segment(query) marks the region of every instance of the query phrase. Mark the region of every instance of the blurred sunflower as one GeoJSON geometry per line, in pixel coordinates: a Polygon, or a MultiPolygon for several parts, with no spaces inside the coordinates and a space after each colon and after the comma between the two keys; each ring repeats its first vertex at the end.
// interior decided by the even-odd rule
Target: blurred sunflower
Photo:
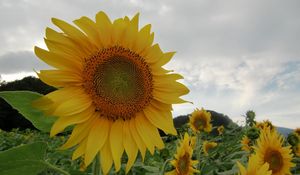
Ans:
{"type": "Polygon", "coordinates": [[[177,152],[174,157],[176,158],[170,162],[175,168],[174,170],[166,173],[166,175],[188,175],[200,172],[193,167],[197,164],[198,164],[198,161],[196,160],[192,160],[193,150],[194,144],[193,146],[195,140],[194,137],[189,137],[189,136],[186,132],[182,141],[180,142],[178,147],[177,148],[177,152]]]}
{"type": "Polygon", "coordinates": [[[275,132],[275,128],[272,123],[272,122],[268,120],[264,120],[263,122],[256,122],[255,126],[257,127],[255,128],[258,128],[262,130],[264,130],[268,129],[273,132],[274,130],[275,132]]]}
{"type": "Polygon", "coordinates": [[[262,166],[263,164],[268,163],[269,165],[269,169],[272,170],[272,175],[276,175],[291,174],[290,172],[290,168],[294,166],[296,166],[291,162],[292,160],[292,156],[293,158],[291,151],[290,146],[284,147],[282,146],[283,142],[284,141],[282,136],[277,133],[277,131],[272,132],[269,130],[262,130],[256,146],[254,147],[256,155],[258,156],[258,164],[262,166]]]}
{"type": "Polygon", "coordinates": [[[239,168],[239,175],[271,175],[272,173],[271,169],[270,171],[269,169],[269,165],[268,163],[264,163],[262,166],[258,164],[258,157],[255,155],[251,155],[248,162],[247,168],[246,168],[239,162],[237,162],[237,164],[239,168]]]}
{"type": "Polygon", "coordinates": [[[247,151],[249,151],[249,153],[252,149],[251,145],[251,141],[246,135],[242,138],[241,142],[242,146],[242,150],[247,151]]]}
{"type": "Polygon", "coordinates": [[[189,124],[191,128],[194,132],[198,132],[202,131],[209,132],[212,130],[212,126],[210,122],[211,122],[211,114],[202,108],[201,110],[198,109],[194,110],[194,111],[191,115],[189,124]]]}
{"type": "Polygon", "coordinates": [[[139,13],[130,19],[126,16],[113,21],[103,12],[98,12],[94,21],[85,16],[73,21],[76,26],[67,23],[59,19],[53,18],[52,22],[63,31],[58,32],[50,28],[46,28],[46,36],[45,41],[48,51],[35,46],[35,54],[42,60],[56,69],[50,70],[42,70],[37,74],[41,80],[50,85],[57,87],[59,89],[37,100],[33,105],[58,118],[52,128],[50,135],[53,136],[62,131],[69,125],[75,125],[70,138],[62,147],[66,149],[77,145],[72,158],[84,157],[84,163],[87,167],[100,152],[102,171],[108,173],[113,163],[116,171],[120,171],[122,155],[125,149],[128,159],[126,171],[127,173],[135,161],[139,149],[144,159],[146,148],[153,154],[155,148],[163,149],[164,145],[158,131],[158,128],[167,133],[176,135],[171,112],[173,104],[186,102],[179,97],[186,94],[190,91],[176,80],[184,78],[180,75],[172,73],[161,67],[171,60],[175,52],[164,53],[157,44],[153,44],[154,35],[151,31],[150,23],[139,30],[139,13]]]}
{"type": "Polygon", "coordinates": [[[219,135],[222,135],[224,131],[224,126],[222,125],[218,127],[217,130],[219,135]]]}
{"type": "Polygon", "coordinates": [[[209,150],[210,150],[218,145],[216,144],[218,143],[214,142],[204,141],[203,146],[203,151],[205,155],[208,155],[209,154],[209,150]]]}

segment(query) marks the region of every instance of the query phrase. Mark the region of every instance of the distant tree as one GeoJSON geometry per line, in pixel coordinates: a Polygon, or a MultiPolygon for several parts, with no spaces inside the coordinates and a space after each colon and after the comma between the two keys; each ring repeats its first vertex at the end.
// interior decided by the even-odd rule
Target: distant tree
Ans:
{"type": "MultiPolygon", "coordinates": [[[[6,101],[1,98],[0,99],[0,128],[3,130],[9,131],[14,128],[24,129],[29,128],[34,128],[34,126],[16,110],[11,107],[6,101]]],[[[11,91],[26,90],[36,92],[43,94],[46,94],[55,90],[55,88],[48,85],[44,83],[40,80],[38,78],[32,77],[26,77],[21,80],[17,80],[12,82],[1,82],[0,87],[0,91],[11,91]]]]}
{"type": "Polygon", "coordinates": [[[250,110],[249,109],[246,113],[245,120],[246,118],[246,126],[253,126],[255,123],[255,117],[256,115],[254,111],[250,110]]]}

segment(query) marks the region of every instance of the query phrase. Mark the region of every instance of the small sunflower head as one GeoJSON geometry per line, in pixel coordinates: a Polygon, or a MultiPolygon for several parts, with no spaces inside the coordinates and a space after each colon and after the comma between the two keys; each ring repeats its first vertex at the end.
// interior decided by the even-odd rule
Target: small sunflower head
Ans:
{"type": "Polygon", "coordinates": [[[215,142],[204,141],[203,146],[203,151],[206,156],[209,154],[209,151],[217,146],[217,143],[215,142]]]}
{"type": "Polygon", "coordinates": [[[167,173],[168,174],[183,175],[187,175],[195,173],[198,172],[200,172],[193,167],[199,162],[197,161],[192,160],[193,149],[194,143],[194,137],[190,137],[186,132],[184,136],[184,137],[180,142],[179,146],[177,147],[177,151],[175,155],[174,154],[175,159],[171,161],[171,163],[175,168],[176,169],[172,171],[167,173]]]}
{"type": "Polygon", "coordinates": [[[222,135],[224,131],[224,126],[222,125],[217,128],[219,136],[220,135],[222,135]]]}
{"type": "Polygon", "coordinates": [[[251,127],[247,132],[247,137],[251,139],[252,140],[254,140],[258,138],[260,134],[260,130],[259,129],[255,127],[251,127]]]}
{"type": "Polygon", "coordinates": [[[242,146],[242,150],[247,151],[251,151],[252,149],[251,145],[252,147],[251,140],[246,136],[244,136],[241,141],[242,146]]]}
{"type": "Polygon", "coordinates": [[[287,138],[288,143],[293,146],[297,146],[300,140],[297,134],[295,133],[290,133],[287,138]]]}
{"type": "Polygon", "coordinates": [[[201,110],[197,109],[191,114],[190,120],[189,124],[191,128],[194,132],[201,132],[199,131],[211,132],[212,128],[211,121],[211,114],[202,108],[201,110]]]}

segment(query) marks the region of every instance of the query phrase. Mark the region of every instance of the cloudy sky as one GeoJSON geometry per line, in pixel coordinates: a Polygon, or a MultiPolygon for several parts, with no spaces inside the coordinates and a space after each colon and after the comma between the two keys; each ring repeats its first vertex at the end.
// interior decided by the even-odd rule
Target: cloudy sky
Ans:
{"type": "Polygon", "coordinates": [[[220,112],[228,115],[235,121],[243,121],[242,115],[249,109],[256,111],[258,120],[270,119],[275,125],[293,128],[300,127],[300,10],[300,0],[251,0],[247,1],[233,0],[108,0],[91,0],[87,1],[71,0],[0,0],[0,73],[2,80],[9,81],[28,75],[33,75],[33,69],[38,70],[48,68],[45,64],[39,61],[33,53],[33,47],[37,45],[44,48],[43,40],[45,28],[49,26],[56,29],[50,21],[51,17],[61,18],[69,22],[82,16],[93,18],[96,13],[101,10],[106,12],[112,19],[126,15],[131,17],[140,11],[140,26],[150,23],[155,34],[155,42],[159,43],[164,51],[178,51],[173,60],[166,66],[184,75],[184,83],[192,90],[185,98],[195,103],[174,106],[174,116],[189,113],[196,107],[202,107],[220,112]]]}

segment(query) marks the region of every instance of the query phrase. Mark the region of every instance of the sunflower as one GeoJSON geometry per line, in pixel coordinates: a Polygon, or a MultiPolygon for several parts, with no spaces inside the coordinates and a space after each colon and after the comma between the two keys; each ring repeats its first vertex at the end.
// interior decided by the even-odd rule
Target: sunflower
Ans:
{"type": "Polygon", "coordinates": [[[222,135],[224,131],[224,126],[222,125],[218,127],[217,130],[219,135],[222,135]]]}
{"type": "Polygon", "coordinates": [[[269,130],[262,130],[262,131],[259,138],[257,142],[257,146],[254,147],[255,153],[257,154],[258,158],[258,162],[261,166],[265,163],[269,163],[269,169],[272,170],[272,175],[276,175],[291,174],[289,169],[295,165],[291,162],[292,158],[292,154],[291,151],[290,146],[284,147],[282,146],[283,142],[284,141],[282,136],[277,133],[277,131],[272,132],[269,130]]]}
{"type": "Polygon", "coordinates": [[[193,167],[197,164],[198,164],[198,161],[196,160],[192,160],[193,150],[194,144],[193,142],[195,141],[194,137],[191,138],[186,132],[183,139],[177,148],[177,152],[174,157],[176,158],[170,162],[175,168],[174,170],[166,173],[166,175],[188,175],[193,174],[198,172],[200,172],[193,167]]]}
{"type": "Polygon", "coordinates": [[[191,115],[189,124],[191,128],[194,132],[199,132],[204,130],[206,132],[210,132],[212,130],[212,126],[210,122],[211,122],[211,114],[202,108],[201,110],[198,109],[194,110],[194,111],[191,115]]]}
{"type": "Polygon", "coordinates": [[[267,129],[271,130],[272,132],[275,131],[275,127],[273,126],[272,122],[268,120],[264,120],[263,122],[257,122],[255,126],[257,127],[255,128],[258,128],[262,130],[266,130],[267,129]]]}
{"type": "Polygon", "coordinates": [[[165,133],[177,135],[177,133],[173,125],[171,110],[172,104],[185,103],[180,97],[190,91],[182,84],[176,80],[184,78],[161,67],[169,62],[173,56],[175,52],[163,52],[158,44],[153,44],[154,33],[151,32],[151,25],[149,24],[140,29],[138,28],[139,14],[130,19],[126,16],[113,21],[103,12],[98,12],[94,21],[85,16],[73,21],[76,26],[67,23],[59,19],[53,18],[52,22],[63,31],[58,32],[50,28],[46,28],[46,36],[45,41],[48,51],[35,46],[35,54],[42,60],[56,69],[50,70],[42,70],[37,74],[41,80],[50,85],[57,87],[59,89],[37,100],[33,105],[58,118],[52,127],[50,135],[53,136],[62,131],[69,125],[75,125],[69,140],[61,147],[66,148],[77,146],[73,154],[73,159],[84,157],[84,163],[87,167],[99,152],[103,173],[108,173],[113,163],[116,171],[121,169],[121,159],[124,149],[128,157],[126,172],[131,168],[139,151],[144,159],[147,148],[153,155],[155,148],[161,149],[165,146],[159,134],[158,129],[162,129],[165,133]]]}
{"type": "Polygon", "coordinates": [[[257,163],[258,161],[258,157],[255,155],[251,155],[249,159],[247,169],[239,162],[237,162],[237,164],[239,168],[239,175],[271,175],[273,171],[269,170],[269,165],[268,163],[264,163],[262,166],[257,163]]]}
{"type": "Polygon", "coordinates": [[[246,135],[242,138],[241,142],[242,146],[242,150],[247,151],[251,151],[252,149],[251,145],[251,141],[246,135]]]}
{"type": "Polygon", "coordinates": [[[210,150],[218,145],[216,144],[218,143],[214,142],[204,141],[203,146],[203,151],[205,155],[208,155],[209,154],[209,150],[210,150]]]}

